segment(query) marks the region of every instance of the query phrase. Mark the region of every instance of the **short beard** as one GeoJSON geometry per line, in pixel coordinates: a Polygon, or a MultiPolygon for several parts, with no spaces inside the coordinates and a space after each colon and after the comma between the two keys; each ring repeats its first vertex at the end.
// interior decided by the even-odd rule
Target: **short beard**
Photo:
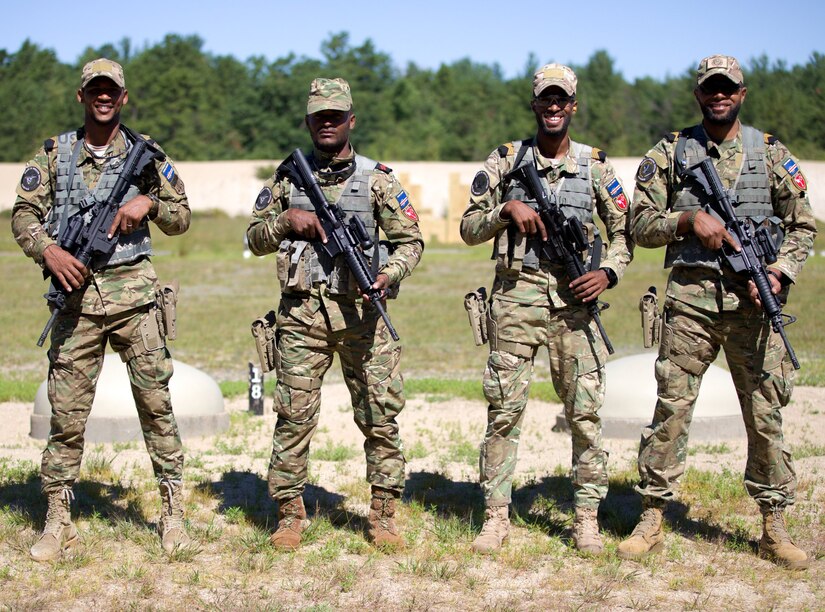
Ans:
{"type": "Polygon", "coordinates": [[[572,114],[569,113],[564,116],[563,123],[557,128],[550,129],[545,124],[543,120],[543,114],[537,112],[535,116],[538,129],[542,135],[553,138],[562,137],[568,132],[569,126],[572,120],[572,114]]]}
{"type": "Polygon", "coordinates": [[[702,107],[702,113],[706,121],[711,124],[720,126],[727,125],[731,125],[736,122],[739,113],[741,109],[741,102],[733,106],[726,112],[723,115],[719,116],[713,114],[709,107],[705,106],[702,107]]]}

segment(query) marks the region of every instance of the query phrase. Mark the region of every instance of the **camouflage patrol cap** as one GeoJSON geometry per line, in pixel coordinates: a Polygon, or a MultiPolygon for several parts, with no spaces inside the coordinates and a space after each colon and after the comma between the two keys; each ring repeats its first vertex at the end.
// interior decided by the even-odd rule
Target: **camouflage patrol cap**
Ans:
{"type": "Polygon", "coordinates": [[[738,85],[742,85],[744,82],[743,74],[736,58],[724,55],[713,55],[703,59],[700,63],[697,72],[697,85],[701,85],[705,81],[712,76],[717,75],[722,75],[738,85]]]}
{"type": "Polygon", "coordinates": [[[81,89],[85,88],[87,84],[95,78],[100,77],[107,77],[117,84],[120,88],[125,88],[125,80],[122,66],[118,63],[112,60],[105,58],[99,58],[89,62],[83,66],[81,84],[81,89]]]}
{"type": "Polygon", "coordinates": [[[533,94],[537,98],[545,88],[552,86],[557,86],[564,90],[568,95],[572,96],[576,94],[577,78],[572,69],[567,66],[556,63],[551,63],[542,67],[534,74],[533,85],[533,94]]]}
{"type": "Polygon", "coordinates": [[[334,110],[349,111],[352,107],[352,98],[349,83],[345,80],[341,78],[328,79],[326,78],[316,78],[311,82],[307,106],[307,114],[309,115],[325,110],[334,110]]]}

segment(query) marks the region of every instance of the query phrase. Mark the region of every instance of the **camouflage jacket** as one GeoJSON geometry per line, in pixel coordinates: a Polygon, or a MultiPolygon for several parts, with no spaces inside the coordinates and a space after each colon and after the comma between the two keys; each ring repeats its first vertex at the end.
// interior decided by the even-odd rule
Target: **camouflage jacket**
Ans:
{"type": "MultiPolygon", "coordinates": [[[[420,260],[424,247],[423,239],[418,226],[418,218],[409,195],[389,169],[371,174],[368,187],[370,199],[378,225],[394,248],[386,264],[380,271],[389,277],[390,284],[397,284],[410,275],[420,260]]],[[[288,178],[279,178],[277,174],[266,181],[255,205],[247,232],[249,247],[253,253],[260,256],[276,252],[284,239],[288,237],[291,231],[286,213],[288,208],[291,186],[288,178]]],[[[324,180],[322,174],[315,172],[325,197],[331,202],[336,202],[343,191],[348,177],[347,173],[340,173],[341,167],[354,161],[355,152],[351,149],[351,155],[345,158],[330,159],[315,151],[310,159],[310,164],[315,159],[321,159],[324,173],[332,166],[341,174],[339,180],[330,182],[324,180]]],[[[332,298],[325,291],[323,283],[312,288],[307,299],[311,304],[311,310],[316,310],[322,301],[327,308],[334,329],[344,328],[342,308],[352,307],[352,301],[340,297],[332,298]]]]}
{"type": "MultiPolygon", "coordinates": [[[[15,239],[26,254],[42,266],[44,250],[55,242],[47,233],[44,227],[54,201],[57,158],[56,136],[46,142],[27,164],[17,190],[17,196],[12,213],[12,229],[15,239]]],[[[93,315],[112,315],[154,301],[154,287],[157,280],[153,266],[148,258],[143,258],[131,264],[116,265],[92,271],[82,289],[71,294],[66,308],[93,315]]],[[[181,234],[188,229],[191,215],[183,184],[171,160],[164,161],[156,161],[153,168],[143,172],[139,186],[141,193],[157,195],[158,202],[149,213],[149,218],[167,235],[181,234]]],[[[106,160],[127,155],[126,141],[121,131],[111,142],[102,159],[94,157],[86,147],[82,147],[77,162],[77,171],[91,190],[103,173],[106,160]]]]}
{"type": "MultiPolygon", "coordinates": [[[[632,258],[632,246],[629,239],[628,222],[628,202],[615,171],[603,152],[594,148],[591,163],[591,175],[594,209],[605,226],[609,245],[599,267],[611,269],[619,280],[632,258]]],[[[488,157],[481,172],[475,176],[482,178],[480,193],[474,188],[471,193],[469,203],[462,217],[460,228],[462,239],[469,245],[478,245],[491,239],[508,226],[509,220],[501,218],[501,212],[506,202],[502,201],[508,185],[501,180],[512,168],[514,157],[508,153],[506,145],[493,151],[488,157]]],[[[566,274],[562,265],[549,265],[537,270],[524,269],[517,271],[497,268],[494,292],[512,301],[534,304],[549,304],[555,307],[563,307],[580,303],[569,289],[566,274]]],[[[539,173],[544,175],[552,188],[566,174],[579,172],[578,162],[572,155],[572,143],[570,153],[558,161],[544,158],[534,146],[534,153],[539,173]]]]}
{"type": "MultiPolygon", "coordinates": [[[[785,146],[773,137],[765,134],[765,153],[770,185],[770,194],[774,213],[782,222],[786,234],[776,262],[769,267],[779,270],[791,281],[795,281],[812,247],[816,233],[816,226],[807,193],[806,179],[799,169],[797,161],[785,146]]],[[[631,223],[632,236],[635,243],[648,248],[657,248],[681,239],[676,234],[678,220],[681,212],[670,211],[671,200],[679,189],[680,181],[674,159],[678,139],[669,136],[664,138],[649,151],[637,171],[631,223]]],[[[737,309],[741,304],[751,304],[747,294],[747,279],[724,266],[720,272],[707,268],[690,268],[678,266],[671,271],[667,292],[669,297],[705,310],[716,311],[737,309]]],[[[707,138],[708,155],[712,160],[726,189],[730,189],[737,179],[743,156],[742,138],[738,134],[734,139],[718,144],[707,138]]]]}

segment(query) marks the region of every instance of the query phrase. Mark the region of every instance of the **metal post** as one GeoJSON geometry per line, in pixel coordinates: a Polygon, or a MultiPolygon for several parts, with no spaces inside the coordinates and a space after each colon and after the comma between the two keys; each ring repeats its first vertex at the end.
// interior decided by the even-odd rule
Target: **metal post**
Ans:
{"type": "Polygon", "coordinates": [[[249,411],[256,415],[264,415],[264,384],[263,375],[261,369],[252,362],[249,362],[249,390],[248,395],[249,407],[249,411]]]}

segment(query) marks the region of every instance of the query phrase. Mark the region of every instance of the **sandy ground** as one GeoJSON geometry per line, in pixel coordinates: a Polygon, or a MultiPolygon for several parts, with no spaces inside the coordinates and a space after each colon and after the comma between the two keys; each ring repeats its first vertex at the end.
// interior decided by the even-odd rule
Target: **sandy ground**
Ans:
{"type": "MultiPolygon", "coordinates": [[[[825,535],[822,528],[825,503],[824,409],[825,388],[799,387],[784,413],[786,438],[791,448],[817,448],[795,462],[800,481],[811,484],[793,512],[806,520],[795,528],[798,543],[816,559],[805,573],[784,572],[746,551],[730,549],[733,533],[718,528],[710,514],[667,515],[675,520],[666,533],[666,553],[653,563],[587,560],[564,546],[533,551],[537,524],[525,511],[538,494],[548,496],[569,517],[570,435],[551,431],[561,405],[535,401],[530,403],[523,428],[514,492],[515,504],[525,512],[500,559],[452,552],[429,563],[411,550],[407,555],[366,556],[364,552],[344,552],[335,563],[315,565],[334,535],[308,546],[295,557],[279,558],[271,571],[238,572],[236,560],[228,557],[231,535],[226,530],[219,541],[208,544],[192,564],[178,564],[167,574],[163,563],[148,563],[140,550],[119,568],[139,566],[147,573],[133,584],[98,564],[74,571],[105,589],[124,589],[133,607],[159,607],[152,594],[164,593],[163,610],[175,600],[200,609],[262,609],[300,609],[315,601],[315,609],[370,608],[430,610],[505,610],[666,608],[675,609],[821,609],[825,567],[825,535]],[[339,590],[340,573],[355,567],[367,567],[355,579],[356,590],[339,590]],[[189,585],[193,577],[201,576],[210,589],[189,585]],[[456,579],[431,574],[457,571],[456,579]]],[[[477,482],[476,452],[486,422],[484,402],[417,397],[410,399],[399,420],[409,459],[402,523],[413,511],[413,502],[420,502],[432,516],[453,517],[464,524],[482,504],[477,482]]],[[[227,525],[228,510],[236,506],[257,514],[252,522],[268,532],[275,522],[274,506],[266,496],[266,473],[274,415],[235,420],[233,434],[184,440],[191,473],[205,479],[211,496],[197,498],[207,505],[189,516],[194,525],[227,525]]],[[[352,529],[351,519],[362,525],[367,512],[362,436],[353,423],[346,386],[329,380],[323,388],[322,414],[313,449],[328,445],[352,447],[352,458],[341,461],[312,460],[305,499],[312,515],[320,509],[329,517],[343,507],[349,518],[333,531],[352,529]]],[[[10,548],[0,545],[0,568],[5,560],[25,574],[5,578],[7,592],[28,609],[109,609],[103,594],[65,600],[39,595],[37,585],[50,580],[51,570],[66,578],[72,571],[29,563],[23,543],[10,548]]],[[[28,438],[31,405],[19,403],[0,403],[0,458],[38,463],[44,442],[28,438]]],[[[740,475],[745,463],[746,441],[730,440],[720,443],[695,443],[687,465],[716,473],[726,469],[740,475]]],[[[97,452],[112,458],[116,473],[149,472],[149,460],[141,443],[125,446],[97,445],[87,450],[86,458],[97,452]]],[[[606,440],[612,474],[635,465],[637,440],[606,440]]],[[[639,500],[630,491],[612,492],[611,512],[637,513],[639,500]]],[[[758,513],[749,504],[744,523],[746,547],[755,547],[758,513]]],[[[550,523],[550,533],[567,538],[568,522],[550,523]]],[[[118,543],[97,539],[108,553],[86,553],[97,556],[122,550],[118,543]]],[[[246,411],[245,398],[227,402],[228,412],[246,411]]],[[[93,543],[88,522],[81,519],[77,525],[93,543]]],[[[122,546],[134,552],[134,543],[122,546]]]]}
{"type": "MultiPolygon", "coordinates": [[[[417,478],[416,474],[439,473],[466,484],[477,482],[477,467],[466,462],[445,460],[443,450],[449,446],[464,447],[463,455],[473,454],[466,447],[476,447],[481,440],[486,420],[486,405],[481,401],[416,397],[409,400],[398,420],[406,449],[419,449],[408,462],[408,478],[417,478]]],[[[531,400],[523,425],[516,478],[522,482],[552,473],[558,469],[569,470],[571,448],[568,434],[553,431],[557,416],[562,410],[562,405],[531,400]]],[[[355,459],[346,462],[363,471],[362,436],[353,422],[346,387],[343,383],[326,383],[323,388],[320,424],[312,445],[316,449],[329,443],[359,449],[355,459]]],[[[797,387],[791,403],[784,412],[786,442],[792,447],[825,444],[825,388],[797,387]]],[[[193,438],[183,440],[189,453],[209,453],[207,459],[216,465],[225,465],[228,459],[235,470],[252,470],[265,478],[268,456],[262,451],[269,448],[274,419],[271,396],[265,403],[267,415],[257,419],[257,425],[246,441],[257,451],[228,457],[213,453],[215,437],[193,438]]],[[[1,403],[0,411],[4,426],[0,430],[0,452],[7,458],[39,462],[44,442],[28,437],[32,405],[20,403],[1,403]]],[[[714,451],[712,442],[696,443],[687,466],[705,470],[729,469],[740,473],[745,464],[747,445],[745,438],[725,441],[726,452],[714,451]]],[[[605,439],[605,447],[610,455],[610,467],[620,469],[635,465],[638,440],[605,439]]],[[[331,493],[337,490],[340,479],[340,467],[336,462],[319,461],[317,486],[331,493]]],[[[139,444],[135,448],[118,451],[114,465],[149,464],[145,449],[139,444]]],[[[825,472],[825,455],[796,459],[798,475],[825,472]]],[[[248,409],[246,397],[227,401],[227,412],[239,412],[248,409]]],[[[98,445],[110,450],[112,445],[98,445]]]]}

